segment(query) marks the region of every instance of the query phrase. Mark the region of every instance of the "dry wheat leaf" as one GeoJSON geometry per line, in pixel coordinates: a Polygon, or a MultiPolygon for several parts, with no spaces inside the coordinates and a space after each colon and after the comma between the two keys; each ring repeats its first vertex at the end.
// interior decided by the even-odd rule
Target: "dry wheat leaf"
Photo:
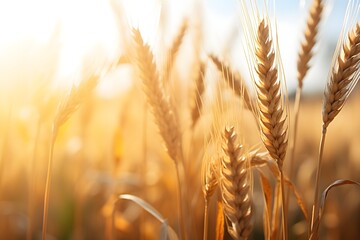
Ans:
{"type": "Polygon", "coordinates": [[[344,179],[346,180],[340,179],[342,180],[337,180],[335,181],[326,188],[323,192],[321,198],[320,206],[318,216],[315,221],[314,224],[309,240],[315,240],[319,239],[319,231],[321,219],[325,208],[326,199],[328,195],[328,194],[333,188],[338,187],[345,185],[356,185],[360,187],[360,183],[355,181],[349,180],[344,179]]]}
{"type": "Polygon", "coordinates": [[[174,230],[170,227],[168,225],[167,221],[166,221],[162,223],[160,233],[160,240],[178,240],[178,238],[174,230]]]}
{"type": "Polygon", "coordinates": [[[294,185],[290,180],[289,178],[285,177],[285,183],[288,187],[291,192],[293,192],[296,198],[298,206],[299,206],[306,220],[307,222],[308,220],[308,214],[306,209],[306,205],[303,199],[298,191],[294,185]]]}
{"type": "Polygon", "coordinates": [[[137,204],[154,217],[162,224],[161,229],[161,240],[166,239],[175,240],[179,239],[178,238],[174,230],[169,226],[168,227],[167,221],[155,208],[148,203],[142,199],[133,195],[127,194],[123,194],[118,196],[118,198],[124,200],[128,200],[133,202],[137,204]]]}

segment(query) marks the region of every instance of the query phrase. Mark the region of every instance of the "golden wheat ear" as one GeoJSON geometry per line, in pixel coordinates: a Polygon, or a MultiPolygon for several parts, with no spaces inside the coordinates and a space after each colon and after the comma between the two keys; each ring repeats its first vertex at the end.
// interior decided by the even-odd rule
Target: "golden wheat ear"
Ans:
{"type": "Polygon", "coordinates": [[[204,77],[206,67],[205,63],[201,63],[198,71],[195,84],[196,84],[195,89],[195,91],[193,103],[191,111],[192,124],[192,128],[194,128],[200,117],[203,104],[202,100],[202,96],[203,96],[205,90],[204,77]]]}
{"type": "Polygon", "coordinates": [[[171,78],[171,73],[176,61],[177,56],[184,39],[186,33],[188,28],[188,20],[184,19],[170,47],[166,52],[165,61],[164,65],[162,69],[162,73],[161,78],[165,81],[169,81],[170,76],[171,78]]]}
{"type": "Polygon", "coordinates": [[[359,80],[360,76],[359,63],[360,65],[360,26],[358,22],[355,27],[348,33],[347,41],[343,43],[341,52],[338,53],[336,64],[332,66],[332,73],[326,87],[324,98],[322,116],[323,114],[323,127],[326,128],[333,120],[343,107],[346,101],[356,84],[359,80]]]}
{"type": "Polygon", "coordinates": [[[207,160],[206,163],[203,164],[202,175],[202,188],[205,199],[208,200],[210,199],[216,190],[217,186],[218,186],[217,165],[216,161],[213,160],[209,162],[207,160]]]}
{"type": "Polygon", "coordinates": [[[204,212],[204,218],[203,239],[207,239],[208,237],[208,230],[209,222],[208,224],[209,216],[209,205],[211,197],[213,196],[218,186],[218,182],[217,169],[218,165],[216,161],[213,160],[207,161],[209,159],[207,159],[203,161],[202,169],[201,177],[202,175],[202,189],[204,196],[205,203],[204,212]]]}
{"type": "Polygon", "coordinates": [[[236,143],[237,136],[233,127],[225,130],[223,135],[224,141],[224,151],[225,155],[222,160],[220,184],[220,187],[222,195],[222,200],[224,204],[224,213],[226,217],[228,231],[234,239],[248,239],[253,227],[252,222],[252,218],[253,214],[250,181],[250,171],[248,167],[247,159],[246,155],[242,153],[242,146],[236,143]]]}
{"type": "Polygon", "coordinates": [[[301,89],[303,85],[303,80],[307,73],[310,67],[309,63],[313,55],[312,51],[316,43],[316,39],[318,31],[318,27],[322,16],[324,6],[322,0],[313,0],[307,22],[304,37],[306,38],[302,42],[298,57],[297,68],[297,72],[298,84],[301,89]]]}
{"type": "Polygon", "coordinates": [[[146,96],[154,114],[155,120],[160,132],[160,134],[164,141],[168,152],[171,158],[177,163],[181,155],[181,140],[179,126],[177,117],[175,113],[175,109],[171,102],[168,94],[166,94],[162,82],[160,81],[153,55],[148,45],[144,43],[139,30],[133,29],[132,33],[135,50],[135,64],[137,68],[140,79],[142,79],[146,96]]]}
{"type": "Polygon", "coordinates": [[[256,57],[257,61],[256,70],[258,77],[255,82],[257,94],[257,101],[259,112],[261,135],[264,144],[270,154],[277,162],[281,170],[285,158],[287,146],[287,134],[288,128],[283,104],[282,100],[283,96],[282,95],[277,65],[275,61],[275,53],[273,47],[273,43],[270,34],[269,27],[263,19],[258,26],[256,48],[256,57]]]}
{"type": "Polygon", "coordinates": [[[180,129],[174,105],[172,105],[169,94],[167,94],[159,77],[157,67],[154,61],[153,53],[151,51],[149,45],[145,44],[138,29],[133,29],[132,32],[133,42],[135,50],[134,64],[137,68],[138,74],[144,85],[144,91],[147,97],[147,100],[152,109],[156,124],[165,143],[167,151],[169,155],[175,163],[179,194],[179,218],[180,238],[184,237],[186,239],[186,233],[184,219],[184,210],[187,203],[183,199],[183,198],[187,199],[186,185],[182,186],[185,182],[184,178],[186,173],[179,171],[183,169],[183,159],[180,129]]]}
{"type": "Polygon", "coordinates": [[[72,87],[70,92],[66,98],[61,101],[58,107],[55,118],[54,123],[55,128],[57,128],[66,122],[74,112],[78,109],[85,97],[89,95],[94,89],[97,85],[99,80],[99,76],[95,75],[94,75],[80,82],[79,86],[74,86],[72,87]]]}
{"type": "Polygon", "coordinates": [[[254,112],[254,109],[252,99],[245,82],[241,75],[236,73],[226,64],[217,57],[214,55],[209,55],[209,57],[216,67],[218,71],[222,73],[223,77],[223,78],[231,89],[233,90],[235,94],[244,100],[245,106],[248,109],[254,112]]]}
{"type": "Polygon", "coordinates": [[[255,58],[256,58],[255,70],[257,74],[257,78],[255,78],[255,86],[257,94],[257,102],[259,117],[259,122],[262,140],[270,155],[276,161],[280,175],[280,180],[279,185],[282,207],[282,229],[283,239],[287,240],[287,213],[286,208],[283,167],[288,143],[288,124],[287,107],[283,90],[284,79],[282,67],[278,49],[277,43],[273,44],[273,35],[270,28],[268,19],[262,19],[257,27],[255,58]]]}

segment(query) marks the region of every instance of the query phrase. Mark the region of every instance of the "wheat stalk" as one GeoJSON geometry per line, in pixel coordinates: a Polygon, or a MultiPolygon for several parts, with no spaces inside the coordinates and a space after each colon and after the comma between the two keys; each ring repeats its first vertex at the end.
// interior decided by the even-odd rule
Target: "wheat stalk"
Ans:
{"type": "Polygon", "coordinates": [[[307,73],[310,67],[309,63],[313,55],[312,51],[315,44],[318,31],[318,27],[320,22],[323,11],[324,6],[323,5],[322,0],[313,0],[307,22],[305,33],[305,38],[302,42],[298,57],[297,68],[297,72],[298,84],[301,89],[303,85],[303,80],[307,73]]]}
{"type": "Polygon", "coordinates": [[[209,56],[211,60],[219,71],[223,74],[223,78],[234,92],[235,94],[243,99],[245,103],[245,107],[250,110],[254,110],[251,96],[243,79],[239,73],[235,73],[230,67],[219,59],[219,58],[214,55],[209,55],[209,56]]]}
{"type": "Polygon", "coordinates": [[[260,127],[262,140],[270,155],[276,160],[280,173],[281,192],[282,202],[283,232],[283,236],[284,240],[287,240],[287,217],[285,205],[284,180],[282,168],[286,153],[287,145],[287,135],[288,130],[287,121],[284,108],[280,79],[278,75],[278,67],[276,63],[274,48],[270,33],[269,27],[263,18],[260,23],[257,30],[256,52],[255,53],[257,62],[256,69],[258,76],[257,81],[255,81],[257,96],[257,101],[259,112],[260,127]]]}
{"type": "Polygon", "coordinates": [[[94,89],[98,82],[99,76],[95,75],[83,81],[80,82],[79,86],[71,88],[70,94],[64,99],[60,103],[57,109],[55,117],[52,125],[48,157],[48,162],[45,187],[43,213],[42,238],[44,240],[46,240],[47,225],[48,219],[48,210],[49,206],[50,196],[52,177],[53,154],[55,141],[56,141],[57,135],[59,129],[69,118],[78,108],[86,96],[94,89]]]}
{"type": "Polygon", "coordinates": [[[171,102],[169,95],[165,93],[165,90],[159,77],[153,55],[150,49],[149,45],[145,44],[138,29],[133,29],[132,33],[135,50],[135,63],[138,69],[138,73],[144,84],[144,90],[148,101],[152,109],[155,120],[160,132],[160,134],[164,141],[169,155],[175,163],[177,179],[179,190],[179,221],[181,232],[181,236],[186,239],[185,228],[183,213],[184,208],[183,205],[183,194],[186,195],[186,189],[183,189],[180,171],[180,167],[183,167],[183,160],[181,140],[180,129],[174,107],[171,102]]]}
{"type": "MultiPolygon", "coordinates": [[[[309,63],[313,55],[313,49],[315,45],[319,26],[321,18],[322,18],[324,5],[322,0],[313,0],[312,5],[311,5],[305,31],[304,36],[305,37],[301,44],[299,53],[298,57],[297,68],[297,73],[298,85],[296,91],[294,106],[294,113],[293,136],[290,145],[290,161],[289,163],[290,179],[293,179],[295,172],[294,166],[295,156],[295,150],[296,144],[299,114],[301,98],[301,94],[303,85],[303,81],[310,67],[309,63]]],[[[288,191],[286,199],[286,209],[288,209],[290,191],[288,191]]]]}
{"type": "Polygon", "coordinates": [[[223,137],[225,142],[224,151],[226,156],[222,160],[220,184],[221,184],[222,199],[224,203],[224,212],[226,217],[230,222],[227,223],[228,230],[231,236],[236,239],[247,239],[252,231],[252,217],[253,213],[251,199],[251,192],[249,176],[249,170],[246,155],[242,153],[242,146],[236,143],[236,134],[233,127],[225,129],[223,137]]]}
{"type": "Polygon", "coordinates": [[[354,87],[359,80],[360,76],[359,63],[360,65],[360,26],[357,22],[355,26],[348,34],[347,39],[342,45],[341,51],[337,54],[337,61],[333,62],[331,69],[332,72],[329,79],[325,90],[322,114],[323,120],[322,133],[320,143],[318,163],[316,174],[316,181],[313,206],[312,211],[312,216],[310,230],[312,233],[314,230],[314,222],[317,216],[318,209],[319,181],[321,173],[321,166],[327,128],[341,110],[354,87]]]}

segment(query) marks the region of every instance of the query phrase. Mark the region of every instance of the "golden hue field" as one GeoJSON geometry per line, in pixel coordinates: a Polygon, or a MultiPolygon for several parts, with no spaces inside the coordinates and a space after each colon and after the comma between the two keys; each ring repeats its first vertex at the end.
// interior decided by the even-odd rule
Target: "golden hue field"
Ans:
{"type": "MultiPolygon", "coordinates": [[[[0,74],[5,80],[0,83],[0,239],[72,239],[76,240],[87,239],[217,239],[360,239],[360,114],[357,110],[360,98],[356,84],[360,77],[360,48],[359,1],[350,1],[329,74],[322,74],[327,83],[324,92],[314,94],[300,93],[308,81],[317,81],[310,69],[315,62],[317,34],[328,1],[316,0],[310,1],[306,28],[297,30],[306,33],[299,42],[297,92],[288,97],[285,73],[279,53],[284,54],[278,42],[277,29],[272,9],[262,2],[241,0],[239,22],[243,35],[239,38],[244,66],[238,69],[228,55],[205,51],[201,18],[192,15],[179,21],[177,28],[162,38],[148,36],[149,29],[134,24],[121,5],[111,4],[117,21],[122,52],[112,60],[104,58],[104,49],[94,48],[83,60],[76,75],[61,79],[59,73],[61,27],[54,30],[47,43],[39,46],[30,42],[19,47],[20,56],[12,59],[1,56],[0,74]],[[321,172],[316,180],[320,158],[321,172]],[[324,148],[320,148],[322,132],[324,148]]],[[[164,23],[159,20],[159,35],[163,34],[161,27],[164,23]]]]}

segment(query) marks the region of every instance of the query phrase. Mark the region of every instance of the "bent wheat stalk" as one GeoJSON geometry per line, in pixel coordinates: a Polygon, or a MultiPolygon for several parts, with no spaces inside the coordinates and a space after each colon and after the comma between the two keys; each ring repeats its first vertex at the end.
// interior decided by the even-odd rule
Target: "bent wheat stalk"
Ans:
{"type": "Polygon", "coordinates": [[[360,24],[356,23],[355,27],[348,33],[347,39],[342,45],[341,50],[337,53],[336,60],[331,68],[331,74],[325,90],[322,114],[323,125],[322,126],[322,134],[320,143],[319,154],[316,176],[316,181],[313,206],[312,211],[312,216],[310,230],[312,233],[314,225],[314,222],[318,215],[319,197],[319,181],[321,173],[322,158],[327,128],[341,110],[360,77],[360,24]]]}
{"type": "Polygon", "coordinates": [[[285,202],[283,176],[283,163],[286,155],[288,130],[287,121],[284,108],[283,98],[283,94],[281,90],[281,86],[280,79],[278,75],[278,66],[275,57],[275,53],[269,27],[264,18],[258,26],[257,32],[256,49],[256,62],[257,60],[256,70],[258,77],[255,82],[257,95],[257,103],[258,107],[261,136],[263,142],[269,153],[277,163],[280,172],[282,204],[283,230],[283,239],[287,240],[287,219],[285,207],[285,202]]]}
{"type": "Polygon", "coordinates": [[[145,44],[138,29],[133,29],[132,33],[135,50],[135,64],[138,70],[138,74],[144,85],[144,91],[147,97],[148,102],[152,109],[155,120],[160,132],[160,134],[164,141],[169,155],[175,163],[179,193],[179,210],[180,238],[186,238],[184,220],[183,213],[184,215],[183,196],[186,192],[182,185],[180,167],[183,167],[183,159],[182,150],[180,129],[174,107],[171,102],[169,95],[165,93],[165,89],[159,77],[157,67],[154,61],[152,52],[151,51],[149,45],[145,44]]]}

